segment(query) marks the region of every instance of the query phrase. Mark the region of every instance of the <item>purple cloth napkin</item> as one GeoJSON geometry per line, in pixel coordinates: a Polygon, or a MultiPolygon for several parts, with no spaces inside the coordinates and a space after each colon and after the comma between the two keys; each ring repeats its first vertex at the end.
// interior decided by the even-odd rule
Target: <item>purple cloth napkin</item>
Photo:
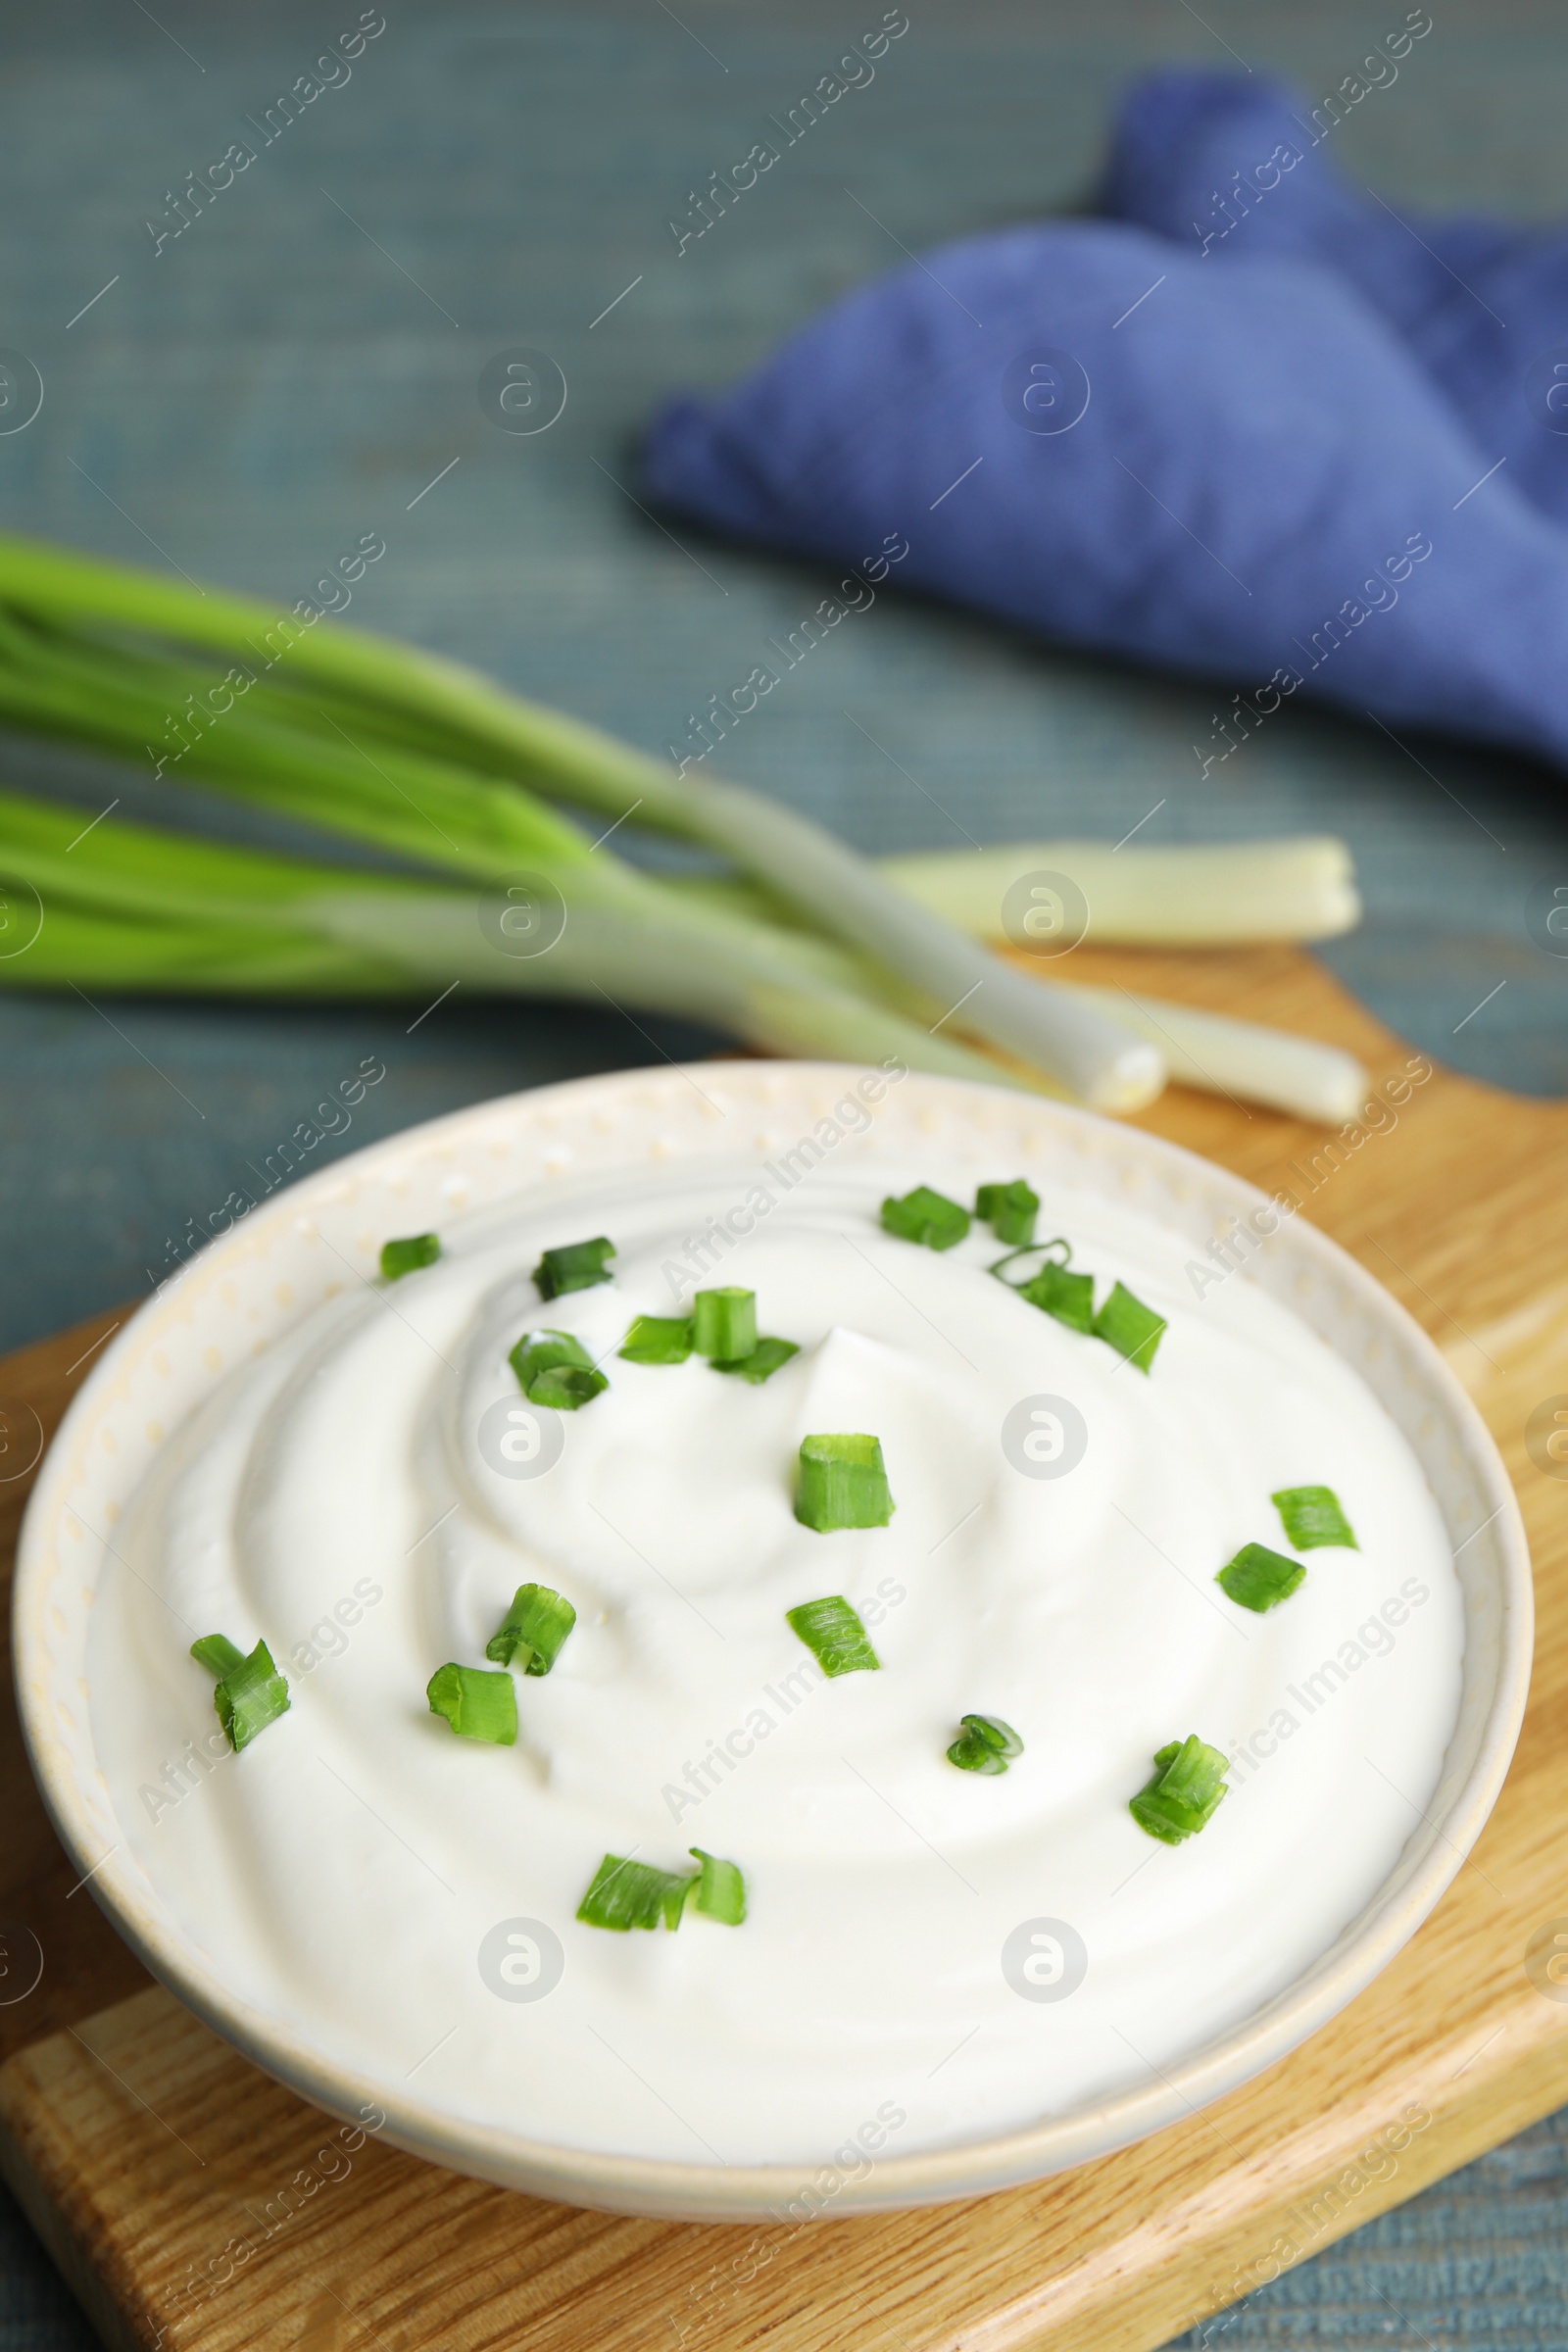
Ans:
{"type": "MultiPolygon", "coordinates": [[[[1400,72],[1397,59],[1376,51],[1320,101],[1266,77],[1171,70],[1135,83],[1114,127],[1098,212],[1160,233],[1219,266],[1237,258],[1312,260],[1325,264],[1365,298],[1447,397],[1486,461],[1506,460],[1511,488],[1559,519],[1568,517],[1568,236],[1465,217],[1431,219],[1378,195],[1343,171],[1337,145],[1341,124],[1400,72]]],[[[1390,44],[1406,59],[1415,34],[1406,29],[1390,44]]]]}
{"type": "MultiPolygon", "coordinates": [[[[1568,538],[1542,509],[1563,436],[1529,415],[1507,351],[1448,300],[1446,270],[1396,220],[1375,240],[1362,218],[1378,206],[1342,186],[1313,150],[1206,249],[1187,216],[1200,186],[1206,220],[1219,161],[1278,141],[1289,93],[1172,74],[1137,89],[1116,130],[1105,202],[1153,216],[1156,230],[1102,219],[1045,221],[951,243],[859,288],[800,331],[729,392],[672,400],[650,423],[643,476],[654,499],[722,532],[833,561],[978,608],[1054,639],[1216,677],[1230,689],[1196,758],[1209,765],[1298,690],[1323,696],[1396,729],[1424,723],[1568,759],[1568,538]],[[1537,471],[1496,461],[1532,431],[1544,445],[1537,471]]],[[[1528,282],[1545,309],[1561,241],[1473,229],[1445,240],[1498,294],[1528,282]]]]}

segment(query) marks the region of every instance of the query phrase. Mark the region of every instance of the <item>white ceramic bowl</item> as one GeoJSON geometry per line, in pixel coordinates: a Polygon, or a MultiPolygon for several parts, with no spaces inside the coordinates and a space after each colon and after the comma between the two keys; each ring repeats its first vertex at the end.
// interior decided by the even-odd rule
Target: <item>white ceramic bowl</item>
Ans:
{"type": "MultiPolygon", "coordinates": [[[[371,1274],[385,1235],[425,1229],[524,1191],[559,1190],[608,1171],[752,1164],[809,1131],[846,1090],[843,1066],[742,1061],[629,1073],[516,1095],[419,1127],[339,1161],[253,1211],[142,1308],[103,1354],[75,1399],[42,1468],[23,1533],[14,1610],[19,1701],[34,1770],[58,1831],[100,1903],[151,1971],[250,2059],[322,2108],[350,2118],[370,2098],[387,2110],[386,2136],[421,2158],[538,2194],[619,2211],[719,2221],[761,2217],[799,2193],[800,2165],[710,2167],[582,2153],[466,2122],[405,2085],[365,2080],[335,2063],[308,2018],[286,2023],[238,2001],[184,1934],[159,1887],[129,1859],[93,1743],[87,1677],[88,1620],[114,1522],[172,1432],[200,1404],[225,1368],[273,1340],[358,1273],[371,1274]]],[[[1453,1544],[1466,1613],[1461,1703],[1437,1792],[1383,1886],[1325,1953],[1280,1995],[1152,2083],[1006,2134],[880,2161],[835,2199],[837,2213],[958,2199],[1070,2167],[1152,2132],[1268,2068],[1349,2001],[1401,1948],[1456,1875],[1498,1794],[1523,1714],[1530,1660],[1533,1601],[1524,1534],[1504,1468],[1480,1418],[1430,1342],[1391,1297],[1333,1244],[1297,1216],[1248,1261],[1245,1274],[1286,1304],[1365,1379],[1420,1460],[1453,1544]]],[[[864,1144],[847,1138],[839,1152],[941,1151],[990,1176],[1003,1163],[1124,1204],[1200,1249],[1264,1199],[1237,1177],[1136,1130],[1011,1092],[912,1075],[890,1092],[864,1144]]]]}

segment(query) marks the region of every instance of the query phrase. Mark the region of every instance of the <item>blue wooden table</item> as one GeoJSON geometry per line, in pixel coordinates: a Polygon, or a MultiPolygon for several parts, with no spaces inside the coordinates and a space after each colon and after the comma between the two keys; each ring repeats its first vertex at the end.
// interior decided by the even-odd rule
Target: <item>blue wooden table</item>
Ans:
{"type": "MultiPolygon", "coordinates": [[[[666,388],[723,382],[826,299],[928,241],[1082,199],[1117,89],[1141,65],[1170,57],[1278,65],[1326,89],[1403,13],[1390,1],[1288,11],[1251,0],[1102,0],[1096,8],[908,0],[909,33],[709,235],[679,243],[709,173],[729,168],[883,11],[809,0],[641,0],[560,9],[387,0],[333,87],[314,73],[324,42],[363,22],[359,6],[78,4],[67,12],[8,7],[0,126],[0,346],[25,354],[45,383],[36,421],[0,439],[0,519],[11,526],[293,602],[337,553],[373,531],[388,551],[356,591],[353,617],[473,661],[659,753],[821,594],[813,570],[662,531],[629,496],[637,420],[666,388]],[[560,420],[532,437],[497,430],[477,396],[485,363],[518,344],[546,349],[568,387],[560,420]],[[197,214],[186,187],[238,145],[254,158],[197,214]],[[303,75],[318,94],[279,110],[303,75]]],[[[729,771],[797,803],[872,851],[1089,831],[1114,840],[1161,800],[1142,838],[1204,839],[1333,829],[1353,844],[1369,918],[1328,960],[1387,1021],[1439,1057],[1527,1092],[1568,1094],[1568,968],[1534,947],[1523,922],[1528,888],[1568,845],[1568,806],[1557,777],[1450,744],[1421,743],[1419,766],[1371,730],[1296,706],[1206,783],[1190,747],[1209,735],[1210,691],[1048,651],[936,607],[881,597],[733,737],[729,771]]],[[[16,1345],[148,1286],[202,1217],[367,1055],[386,1065],[337,1151],[497,1091],[717,1045],[705,1034],[582,1008],[468,1004],[463,991],[416,1027],[410,1007],[291,1009],[0,996],[0,1175],[13,1243],[0,1289],[0,1346],[16,1345]]],[[[1229,2352],[1304,2340],[1568,2351],[1567,2141],[1560,2117],[1287,2277],[1206,2331],[1229,2352]]],[[[1410,203],[1568,214],[1568,21],[1528,0],[1446,0],[1398,82],[1360,107],[1340,135],[1348,167],[1410,203]]],[[[85,2345],[87,2331],[17,2217],[0,2221],[0,2352],[85,2345]]],[[[245,829],[161,786],[0,740],[0,779],[140,814],[245,829]]]]}

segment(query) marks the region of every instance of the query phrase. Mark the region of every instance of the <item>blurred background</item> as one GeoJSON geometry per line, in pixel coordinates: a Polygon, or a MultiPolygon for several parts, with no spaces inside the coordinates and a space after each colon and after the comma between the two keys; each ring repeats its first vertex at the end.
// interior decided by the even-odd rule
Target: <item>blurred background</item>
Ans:
{"type": "MultiPolygon", "coordinates": [[[[388,550],[358,586],[351,618],[460,656],[657,754],[817,602],[828,573],[680,531],[679,546],[633,501],[633,435],[666,390],[725,383],[830,298],[935,240],[1084,201],[1121,87],[1152,61],[1258,62],[1327,87],[1384,24],[1375,8],[1146,5],[921,7],[908,36],[710,234],[678,256],[668,220],[819,74],[853,25],[839,5],[456,7],[394,6],[384,33],[175,240],[153,247],[187,172],[208,167],[360,11],[103,6],[7,13],[5,335],[43,374],[42,413],[0,444],[5,525],[292,604],[336,554],[374,532],[388,550]],[[542,345],[567,378],[565,413],[532,438],[496,429],[475,391],[485,361],[515,344],[542,345]]],[[[1209,742],[1214,689],[1063,654],[933,604],[888,595],[838,632],[726,745],[726,770],[796,803],[865,849],[963,848],[948,810],[980,842],[1086,832],[1113,842],[1164,797],[1139,841],[1334,830],[1353,846],[1368,918],[1327,960],[1392,1026],[1446,1060],[1528,1092],[1568,1092],[1567,966],[1532,946],[1521,912],[1531,880],[1568,836],[1560,783],[1499,755],[1409,738],[1430,774],[1375,730],[1295,701],[1205,783],[1190,746],[1209,742]],[[1509,984],[1455,1036],[1454,1027],[1502,977],[1509,984]]],[[[0,1296],[0,1345],[15,1345],[144,1289],[198,1207],[222,1199],[367,1054],[388,1070],[331,1152],[493,1093],[719,1042],[605,1010],[476,1004],[462,990],[410,1036],[412,1012],[252,1007],[0,997],[0,1183],[27,1206],[30,1246],[0,1296]]],[[[1568,26],[1543,5],[1456,6],[1339,131],[1342,163],[1410,204],[1552,216],[1568,209],[1568,26]]],[[[71,792],[88,819],[125,787],[74,758],[13,746],[4,778],[71,792]]],[[[179,821],[266,832],[202,805],[179,821]]]]}
{"type": "MultiPolygon", "coordinates": [[[[909,1],[910,31],[718,227],[679,256],[668,222],[882,12],[837,0],[579,0],[570,8],[384,0],[385,30],[176,240],[154,246],[172,200],[361,15],[357,7],[78,0],[60,9],[4,9],[2,342],[42,375],[42,412],[0,442],[3,526],[291,604],[339,552],[375,533],[387,550],[355,589],[352,619],[458,656],[657,755],[830,584],[827,570],[667,530],[633,496],[636,430],[667,390],[724,384],[830,298],[936,240],[1084,203],[1122,86],[1155,61],[1265,66],[1326,88],[1404,13],[1394,5],[1276,5],[1276,0],[909,1]],[[484,364],[517,344],[544,348],[568,385],[560,421],[532,438],[496,430],[476,397],[484,364]]],[[[1417,760],[1372,729],[1298,702],[1205,782],[1190,747],[1208,738],[1214,690],[1050,650],[937,605],[888,594],[821,648],[725,747],[725,771],[795,804],[870,852],[1087,833],[1113,842],[1161,800],[1144,842],[1337,832],[1353,848],[1367,917],[1325,960],[1385,1021],[1438,1058],[1526,1093],[1568,1094],[1568,970],[1526,934],[1527,891],[1568,845],[1561,780],[1506,757],[1410,736],[1417,760]]],[[[719,1037],[609,1009],[482,1004],[463,989],[415,1025],[408,1006],[293,1008],[0,994],[0,1183],[17,1233],[0,1291],[0,1348],[146,1291],[188,1225],[369,1056],[387,1072],[321,1158],[486,1095],[717,1046],[719,1037]]],[[[1231,2348],[1310,2342],[1566,2347],[1565,2152],[1560,2118],[1295,2272],[1205,2331],[1231,2348]]],[[[1434,31],[1339,131],[1341,164],[1397,203],[1555,220],[1568,213],[1568,20],[1544,0],[1433,0],[1434,31]]],[[[0,2352],[87,2343],[85,2327],[12,2214],[0,2286],[0,2352]]],[[[124,774],[14,741],[0,746],[0,780],[103,808],[124,774]]],[[[212,808],[205,827],[286,844],[287,830],[212,808]]]]}

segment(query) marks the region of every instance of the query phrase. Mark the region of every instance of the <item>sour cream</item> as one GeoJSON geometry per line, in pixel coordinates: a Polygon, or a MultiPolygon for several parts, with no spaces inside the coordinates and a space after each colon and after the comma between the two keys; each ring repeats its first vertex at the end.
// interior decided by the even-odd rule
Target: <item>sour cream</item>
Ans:
{"type": "Polygon", "coordinates": [[[165,1451],[115,1539],[133,1573],[106,1581],[90,1673],[94,1737],[129,1847],[231,1990],[392,2093],[416,2086],[449,2113],[575,2149],[698,2163],[814,2162],[852,2135],[900,2155],[993,2134],[1142,2083],[1269,2001],[1329,1946],[1384,1881],[1436,1787],[1460,1690],[1461,1599],[1440,1515],[1409,1447],[1356,1374],[1242,1273],[1194,1294],[1184,1249],[1150,1223],[1075,1193],[1044,1199],[1040,1234],[1065,1233],[1101,1298],[1117,1277],[1169,1322],[1150,1375],[1022,1301],[987,1273],[1002,1250],[985,1227],[941,1255],[880,1231],[879,1200],[922,1181],[968,1200],[974,1177],[936,1160],[819,1168],[721,1255],[693,1246],[747,1191],[748,1177],[632,1181],[451,1225],[440,1262],[384,1289],[350,1286],[228,1379],[165,1451]],[[448,1659],[475,1667],[523,1581],[564,1592],[578,1620],[549,1677],[517,1680],[517,1745],[459,1740],[425,1705],[426,1681],[448,1659]],[[607,1934],[573,1917],[605,1852],[682,1870],[694,1845],[741,1865],[750,1916],[734,1929],[688,1912],[678,1933],[607,1934]],[[764,1385],[614,1354],[634,1313],[678,1314],[705,1280],[754,1289],[760,1327],[802,1350],[764,1385]],[[1289,1550],[1270,1494],[1308,1483],[1336,1491],[1361,1547],[1309,1551],[1299,1591],[1263,1616],[1231,1604],[1214,1574],[1247,1542],[1289,1550]],[[791,1511],[799,1443],[823,1431],[878,1436],[896,1507],[888,1527],[818,1535],[791,1511]],[[1175,1849],[1151,1841],[1127,1813],[1159,1746],[1194,1732],[1231,1757],[1230,1793],[1204,1831],[1175,1849]],[[290,1683],[291,1708],[237,1757],[223,1750],[191,1635],[266,1642],[290,1683]],[[610,1390],[574,1414],[522,1413],[507,1351],[531,1327],[570,1330],[610,1374],[610,1390]],[[824,1681],[784,1612],[832,1593],[857,1607],[882,1667],[824,1681]],[[617,1243],[613,1282],[544,1304],[529,1276],[542,1249],[604,1232],[617,1243]],[[1025,1751],[999,1777],[957,1771],[945,1755],[968,1712],[1004,1718],[1025,1751]]]}

